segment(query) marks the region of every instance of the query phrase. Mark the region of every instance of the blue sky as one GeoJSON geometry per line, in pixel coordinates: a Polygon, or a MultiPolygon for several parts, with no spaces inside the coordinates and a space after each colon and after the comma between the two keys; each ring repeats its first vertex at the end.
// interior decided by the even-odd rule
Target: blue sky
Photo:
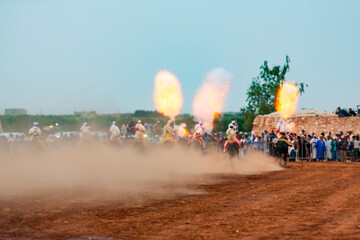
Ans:
{"type": "Polygon", "coordinates": [[[291,70],[286,80],[309,83],[309,87],[300,100],[300,107],[328,110],[334,110],[337,106],[354,107],[360,103],[360,78],[358,72],[360,61],[360,1],[354,0],[340,1],[292,1],[250,0],[246,1],[176,0],[150,0],[58,1],[0,0],[0,110],[16,107],[25,108],[32,114],[38,114],[41,110],[43,114],[67,114],[77,110],[95,110],[101,113],[131,112],[137,109],[154,110],[153,97],[153,79],[159,70],[169,70],[177,76],[182,85],[184,100],[183,112],[190,112],[194,95],[207,73],[214,68],[223,67],[233,74],[234,79],[225,111],[236,111],[246,104],[246,91],[252,78],[258,75],[260,66],[266,59],[271,64],[284,64],[286,54],[291,58],[291,70]]]}

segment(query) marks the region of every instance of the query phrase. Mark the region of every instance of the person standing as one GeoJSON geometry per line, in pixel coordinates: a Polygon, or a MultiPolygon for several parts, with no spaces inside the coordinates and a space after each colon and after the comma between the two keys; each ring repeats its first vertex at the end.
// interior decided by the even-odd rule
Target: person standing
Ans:
{"type": "Polygon", "coordinates": [[[332,154],[331,150],[332,142],[333,141],[331,137],[332,136],[328,136],[328,140],[326,142],[326,157],[328,160],[332,160],[332,154]]]}
{"type": "Polygon", "coordinates": [[[360,139],[359,135],[357,135],[355,140],[354,141],[354,151],[355,161],[358,161],[359,160],[360,150],[360,139]]]}
{"type": "Polygon", "coordinates": [[[344,136],[341,136],[341,140],[339,144],[340,154],[340,161],[345,162],[346,160],[346,151],[349,144],[347,140],[346,140],[344,136]]]}
{"type": "Polygon", "coordinates": [[[333,140],[332,141],[331,148],[332,156],[332,160],[334,161],[338,161],[338,156],[339,146],[339,142],[336,135],[335,135],[333,140]]]}
{"type": "Polygon", "coordinates": [[[316,147],[316,160],[319,161],[323,161],[325,158],[326,143],[324,139],[323,135],[320,135],[319,140],[318,139],[314,145],[315,149],[316,147]]]}
{"type": "Polygon", "coordinates": [[[317,147],[316,149],[315,145],[318,140],[316,136],[314,134],[312,138],[310,141],[312,151],[311,154],[311,159],[317,159],[317,147]]]}

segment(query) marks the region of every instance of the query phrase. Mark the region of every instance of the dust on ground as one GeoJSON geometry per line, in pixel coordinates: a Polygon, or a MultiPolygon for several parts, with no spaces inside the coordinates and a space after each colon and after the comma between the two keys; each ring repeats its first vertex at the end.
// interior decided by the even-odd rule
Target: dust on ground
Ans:
{"type": "Polygon", "coordinates": [[[190,187],[204,193],[178,196],[170,194],[157,199],[151,198],[144,200],[125,201],[111,199],[85,202],[77,202],[74,192],[59,196],[53,195],[1,202],[0,217],[0,238],[19,239],[181,239],[280,239],[288,238],[295,239],[341,239],[360,238],[360,171],[360,165],[356,163],[289,163],[286,170],[252,175],[227,174],[213,173],[210,178],[220,180],[212,183],[206,182],[193,183],[190,187]]]}

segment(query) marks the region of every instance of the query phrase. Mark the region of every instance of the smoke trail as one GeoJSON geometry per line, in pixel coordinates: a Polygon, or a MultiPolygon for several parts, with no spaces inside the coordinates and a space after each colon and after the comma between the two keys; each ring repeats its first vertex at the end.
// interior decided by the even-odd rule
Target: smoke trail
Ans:
{"type": "Polygon", "coordinates": [[[223,68],[219,68],[211,71],[207,74],[206,78],[201,87],[198,91],[193,102],[193,114],[198,121],[202,121],[206,133],[211,133],[213,128],[213,122],[214,118],[217,114],[222,112],[225,105],[226,99],[231,86],[232,75],[223,68]]]}

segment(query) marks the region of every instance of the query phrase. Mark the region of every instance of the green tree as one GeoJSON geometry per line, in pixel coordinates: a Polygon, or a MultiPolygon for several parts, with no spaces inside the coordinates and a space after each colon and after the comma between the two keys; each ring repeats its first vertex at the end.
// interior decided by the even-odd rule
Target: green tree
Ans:
{"type": "MultiPolygon", "coordinates": [[[[244,116],[244,121],[243,128],[246,130],[252,130],[252,125],[254,120],[257,115],[261,115],[268,114],[275,111],[275,106],[276,94],[278,90],[281,85],[285,80],[285,76],[290,70],[290,58],[286,55],[286,61],[283,66],[277,65],[271,68],[268,66],[268,61],[264,61],[264,64],[260,68],[260,73],[257,77],[252,79],[250,86],[247,91],[247,106],[241,109],[244,116]]],[[[299,88],[299,93],[303,94],[305,89],[308,85],[304,83],[295,83],[299,88]]]]}

